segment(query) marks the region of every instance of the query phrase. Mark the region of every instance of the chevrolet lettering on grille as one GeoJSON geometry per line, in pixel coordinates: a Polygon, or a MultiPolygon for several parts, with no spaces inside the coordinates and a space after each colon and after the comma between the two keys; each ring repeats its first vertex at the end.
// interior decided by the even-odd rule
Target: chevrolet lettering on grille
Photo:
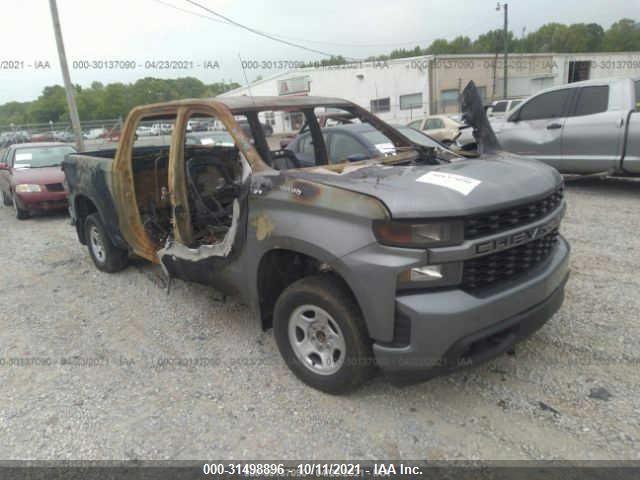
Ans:
{"type": "Polygon", "coordinates": [[[508,235],[492,240],[476,244],[475,251],[476,254],[484,254],[502,250],[526,243],[535,239],[540,238],[551,232],[559,226],[562,217],[559,215],[546,224],[542,225],[518,232],[514,234],[508,235]]]}

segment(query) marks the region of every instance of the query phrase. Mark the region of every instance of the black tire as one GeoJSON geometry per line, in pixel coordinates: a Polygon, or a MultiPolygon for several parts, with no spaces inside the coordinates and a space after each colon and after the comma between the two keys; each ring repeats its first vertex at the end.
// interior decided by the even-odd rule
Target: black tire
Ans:
{"type": "Polygon", "coordinates": [[[274,311],[274,335],[282,357],[295,375],[305,383],[319,390],[333,394],[339,394],[353,390],[370,378],[375,370],[370,340],[363,317],[353,296],[339,278],[331,274],[322,274],[301,279],[288,286],[277,300],[274,311]],[[331,319],[338,326],[346,348],[342,362],[338,370],[330,374],[321,374],[311,370],[315,367],[305,365],[295,353],[289,333],[289,324],[294,321],[294,313],[305,306],[318,307],[330,315],[331,319]]]}
{"type": "Polygon", "coordinates": [[[9,207],[13,205],[11,197],[8,195],[3,191],[2,192],[2,198],[4,206],[5,206],[9,207]]]}
{"type": "Polygon", "coordinates": [[[115,273],[125,268],[128,263],[128,252],[115,246],[106,233],[104,227],[98,214],[94,213],[88,216],[85,221],[85,237],[90,255],[96,267],[100,270],[109,273],[115,273]]]}
{"type": "Polygon", "coordinates": [[[15,215],[16,219],[20,220],[24,220],[28,218],[30,216],[28,211],[21,208],[18,204],[14,196],[12,200],[13,208],[14,206],[15,215]]]}

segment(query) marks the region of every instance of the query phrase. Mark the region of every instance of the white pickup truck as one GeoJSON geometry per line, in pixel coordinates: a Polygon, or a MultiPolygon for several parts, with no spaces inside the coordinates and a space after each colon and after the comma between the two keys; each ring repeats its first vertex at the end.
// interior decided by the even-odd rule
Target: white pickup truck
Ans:
{"type": "Polygon", "coordinates": [[[601,173],[620,175],[640,175],[640,78],[618,78],[578,82],[547,89],[529,98],[508,115],[505,121],[493,125],[497,137],[504,150],[547,163],[564,173],[586,174],[601,173]]]}

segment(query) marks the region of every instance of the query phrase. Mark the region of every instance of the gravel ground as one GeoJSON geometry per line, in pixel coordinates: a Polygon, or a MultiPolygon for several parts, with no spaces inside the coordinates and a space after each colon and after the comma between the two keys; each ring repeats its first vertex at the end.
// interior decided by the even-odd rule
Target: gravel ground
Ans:
{"type": "Polygon", "coordinates": [[[259,332],[250,312],[241,304],[216,302],[208,288],[176,281],[167,296],[156,268],[141,261],[113,276],[96,271],[63,214],[17,221],[9,208],[0,208],[0,227],[4,240],[0,256],[2,280],[0,287],[0,458],[27,459],[321,459],[640,459],[640,374],[639,363],[640,259],[640,183],[627,180],[578,179],[567,183],[569,210],[562,230],[572,245],[572,274],[563,308],[540,332],[517,347],[515,356],[505,355],[479,367],[401,389],[378,377],[351,396],[335,397],[316,392],[297,381],[281,361],[272,334],[259,332]]]}

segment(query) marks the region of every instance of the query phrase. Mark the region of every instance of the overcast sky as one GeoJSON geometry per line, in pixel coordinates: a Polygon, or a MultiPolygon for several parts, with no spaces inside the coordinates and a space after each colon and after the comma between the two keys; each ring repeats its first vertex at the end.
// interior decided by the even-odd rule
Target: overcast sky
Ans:
{"type": "MultiPolygon", "coordinates": [[[[167,78],[194,76],[207,83],[223,80],[243,81],[238,55],[247,60],[318,60],[322,56],[260,37],[234,26],[197,17],[162,4],[166,2],[182,9],[209,15],[184,0],[57,0],[72,81],[85,86],[96,80],[106,83],[118,81],[129,82],[148,76],[167,78]],[[85,70],[73,68],[73,61],[134,60],[137,66],[134,70],[85,70]],[[154,70],[145,68],[145,61],[184,60],[194,62],[195,68],[188,70],[154,70]],[[207,60],[213,67],[217,61],[220,68],[204,69],[207,60]]],[[[356,58],[385,53],[399,47],[427,46],[436,38],[450,39],[462,34],[473,38],[490,29],[501,28],[503,20],[494,0],[350,0],[197,0],[202,4],[238,22],[324,52],[356,58]]],[[[24,62],[24,69],[0,69],[0,102],[33,100],[38,97],[45,85],[62,84],[51,20],[48,0],[3,0],[2,25],[0,29],[0,59],[24,62]],[[39,62],[49,62],[51,68],[35,69],[39,62]]],[[[509,6],[510,29],[520,36],[524,27],[530,32],[551,21],[566,23],[597,22],[606,28],[621,17],[638,18],[640,0],[510,0],[509,6]]],[[[248,79],[275,72],[247,70],[248,79]]]]}

